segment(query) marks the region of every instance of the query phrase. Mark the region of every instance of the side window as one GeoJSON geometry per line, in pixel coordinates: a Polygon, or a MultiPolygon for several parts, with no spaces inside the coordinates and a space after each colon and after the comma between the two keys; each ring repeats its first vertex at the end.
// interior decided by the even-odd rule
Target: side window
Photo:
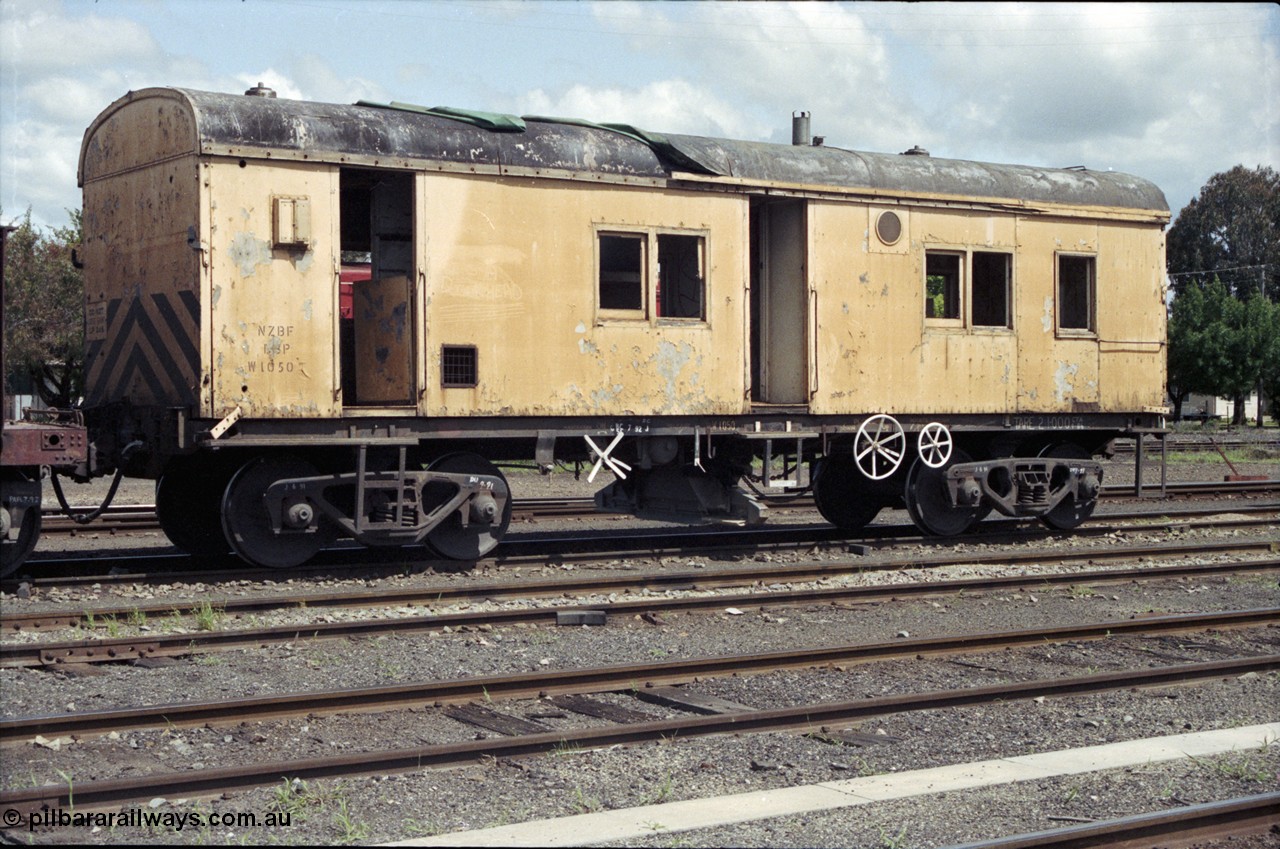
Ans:
{"type": "Polygon", "coordinates": [[[961,271],[963,254],[958,253],[926,251],[925,285],[925,318],[940,323],[954,323],[959,324],[962,317],[961,304],[961,271]]]}
{"type": "Polygon", "coordinates": [[[657,294],[657,315],[662,318],[705,319],[705,239],[701,236],[658,234],[657,239],[658,267],[657,294]]]}
{"type": "Polygon", "coordinates": [[[1010,327],[1010,301],[1012,256],[1006,253],[974,251],[971,262],[972,300],[971,309],[973,327],[1010,327]]]}
{"type": "Polygon", "coordinates": [[[1058,258],[1057,281],[1057,307],[1058,329],[1064,331],[1095,332],[1096,278],[1096,258],[1092,256],[1064,255],[1060,254],[1058,258]]]}
{"type": "Polygon", "coordinates": [[[603,310],[633,312],[638,319],[645,317],[645,294],[644,277],[646,236],[642,234],[609,234],[601,233],[598,237],[599,265],[599,308],[603,310]]]}

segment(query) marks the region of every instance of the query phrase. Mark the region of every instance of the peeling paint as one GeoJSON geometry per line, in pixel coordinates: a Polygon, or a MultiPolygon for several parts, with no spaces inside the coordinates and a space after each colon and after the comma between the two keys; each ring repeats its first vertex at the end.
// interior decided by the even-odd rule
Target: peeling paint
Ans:
{"type": "Polygon", "coordinates": [[[308,299],[303,302],[302,309],[303,319],[306,321],[311,321],[313,317],[313,299],[308,299]]]}
{"type": "Polygon", "coordinates": [[[1054,300],[1052,296],[1046,296],[1044,303],[1044,311],[1042,317],[1042,328],[1045,333],[1050,333],[1053,328],[1053,310],[1054,300]]]}
{"type": "Polygon", "coordinates": [[[1058,361],[1054,376],[1054,393],[1056,401],[1063,402],[1074,393],[1074,384],[1073,380],[1079,371],[1079,364],[1058,361]]]}
{"type": "Polygon", "coordinates": [[[599,354],[600,352],[598,346],[592,341],[585,339],[579,339],[578,342],[579,352],[585,354],[599,354]]]}
{"type": "Polygon", "coordinates": [[[580,321],[577,325],[575,329],[576,333],[582,334],[587,332],[587,328],[585,322],[580,321]]]}
{"type": "Polygon", "coordinates": [[[228,251],[228,255],[233,264],[238,266],[241,277],[247,277],[252,276],[259,265],[269,265],[271,261],[271,250],[268,242],[257,239],[252,233],[244,232],[235,234],[228,251]]]}

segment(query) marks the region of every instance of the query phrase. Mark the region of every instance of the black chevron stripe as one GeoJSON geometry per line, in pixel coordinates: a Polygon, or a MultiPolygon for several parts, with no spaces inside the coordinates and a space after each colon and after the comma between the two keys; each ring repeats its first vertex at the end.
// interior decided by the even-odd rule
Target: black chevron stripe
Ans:
{"type": "Polygon", "coordinates": [[[115,299],[109,302],[107,312],[107,343],[94,342],[86,383],[86,396],[91,405],[130,396],[130,381],[140,375],[151,392],[151,397],[133,399],[169,404],[189,404],[194,402],[193,387],[199,367],[198,338],[199,298],[194,292],[181,292],[177,298],[182,311],[176,310],[168,295],[152,294],[154,317],[142,297],[128,299],[128,306],[122,310],[124,299],[115,299]]]}

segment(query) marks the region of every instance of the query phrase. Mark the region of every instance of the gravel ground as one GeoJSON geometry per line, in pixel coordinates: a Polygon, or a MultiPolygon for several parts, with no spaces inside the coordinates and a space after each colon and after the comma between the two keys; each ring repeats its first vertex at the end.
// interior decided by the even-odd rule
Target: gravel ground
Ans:
{"type": "MultiPolygon", "coordinates": [[[[288,828],[134,828],[13,830],[7,836],[22,841],[116,843],[368,843],[614,808],[909,770],[1116,741],[1277,721],[1280,677],[1271,673],[1203,684],[892,715],[864,722],[859,729],[884,741],[881,745],[841,746],[820,735],[772,734],[693,739],[485,763],[451,770],[290,783],[214,801],[156,800],[148,811],[292,814],[288,828]]],[[[260,650],[196,656],[154,670],[117,664],[83,677],[28,670],[0,670],[5,717],[426,680],[816,646],[873,642],[1195,611],[1275,606],[1278,585],[1269,577],[1130,584],[900,600],[845,609],[824,606],[729,613],[666,615],[658,627],[635,617],[597,628],[502,628],[352,641],[306,641],[260,650]]],[[[1275,790],[1280,786],[1280,744],[1260,750],[746,824],[704,832],[663,832],[629,844],[647,846],[814,846],[927,847],[1063,826],[1066,818],[1096,819],[1275,790]]],[[[135,776],[157,771],[209,769],[242,762],[301,758],[458,741],[489,735],[429,708],[408,712],[319,716],[215,728],[167,728],[80,741],[26,743],[4,750],[0,774],[5,789],[135,776]]],[[[925,658],[696,682],[698,691],[759,708],[977,686],[1276,652],[1280,630],[1256,629],[1071,643],[953,658],[925,658]]],[[[116,588],[89,589],[28,599],[0,596],[0,611],[119,601],[116,588]]],[[[531,701],[496,707],[562,730],[599,722],[531,701]]],[[[1083,549],[1177,535],[1209,540],[1255,532],[1204,530],[1154,533],[1137,530],[1107,538],[1060,542],[1083,549]]],[[[210,584],[194,586],[124,588],[123,592],[189,598],[264,591],[261,587],[210,584]]],[[[496,573],[359,578],[366,586],[494,580],[496,573]]],[[[578,488],[569,476],[540,477],[512,476],[517,497],[578,488]]],[[[940,577],[980,574],[998,547],[969,541],[941,546],[971,553],[974,561],[940,577]]],[[[357,579],[339,578],[289,582],[290,591],[330,591],[357,579]]],[[[679,714],[622,694],[610,698],[661,719],[679,714]]],[[[863,582],[917,580],[923,569],[859,575],[863,582]]],[[[1198,462],[1170,464],[1194,481],[1217,475],[1198,462]]],[[[1263,460],[1243,471],[1280,477],[1280,461],[1263,460]]],[[[714,568],[716,564],[674,557],[669,568],[714,568]]],[[[82,535],[79,543],[104,548],[124,542],[82,535]]],[[[292,614],[314,618],[361,613],[311,610],[292,614]]],[[[1277,843],[1263,838],[1229,844],[1249,849],[1277,843]]]]}

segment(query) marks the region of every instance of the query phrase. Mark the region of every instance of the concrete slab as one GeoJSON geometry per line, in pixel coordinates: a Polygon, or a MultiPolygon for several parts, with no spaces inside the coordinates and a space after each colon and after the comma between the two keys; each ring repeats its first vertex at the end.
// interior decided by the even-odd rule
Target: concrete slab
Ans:
{"type": "Polygon", "coordinates": [[[789,788],[752,792],[551,819],[395,842],[385,846],[580,846],[732,824],[823,810],[830,810],[949,791],[1148,764],[1190,757],[1202,757],[1258,748],[1280,740],[1280,722],[1244,727],[1137,740],[1097,746],[789,788]]]}

